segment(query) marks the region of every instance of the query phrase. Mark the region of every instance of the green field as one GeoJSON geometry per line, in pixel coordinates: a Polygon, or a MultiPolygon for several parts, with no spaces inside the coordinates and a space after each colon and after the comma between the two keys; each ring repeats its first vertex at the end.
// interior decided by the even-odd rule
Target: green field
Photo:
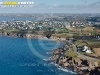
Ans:
{"type": "Polygon", "coordinates": [[[69,48],[68,52],[66,53],[66,57],[67,56],[75,58],[79,55],[78,54],[74,52],[73,48],[69,48]]]}

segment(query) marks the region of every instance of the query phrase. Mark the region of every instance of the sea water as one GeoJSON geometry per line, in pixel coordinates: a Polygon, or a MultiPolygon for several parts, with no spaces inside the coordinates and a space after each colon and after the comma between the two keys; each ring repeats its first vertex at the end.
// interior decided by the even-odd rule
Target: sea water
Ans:
{"type": "Polygon", "coordinates": [[[0,36],[0,75],[78,75],[72,71],[67,69],[63,69],[57,66],[58,65],[50,64],[50,62],[45,60],[49,58],[49,54],[48,56],[47,52],[51,52],[50,51],[59,47],[63,45],[64,44],[62,44],[58,42],[46,40],[40,39],[34,39],[18,38],[10,37],[0,36]]]}

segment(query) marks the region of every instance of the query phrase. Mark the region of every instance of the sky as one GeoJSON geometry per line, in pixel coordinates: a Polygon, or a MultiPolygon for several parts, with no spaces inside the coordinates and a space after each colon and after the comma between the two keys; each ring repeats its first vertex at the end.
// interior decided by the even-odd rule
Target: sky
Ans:
{"type": "MultiPolygon", "coordinates": [[[[24,8],[20,7],[16,7],[18,8],[12,7],[4,7],[6,8],[0,7],[0,13],[100,13],[100,8],[99,10],[100,4],[100,0],[5,0],[6,1],[14,1],[23,2],[27,1],[25,2],[33,1],[34,2],[34,6],[32,7],[22,7],[24,8]]],[[[0,0],[0,2],[3,2],[4,0],[0,0]]]]}
{"type": "Polygon", "coordinates": [[[45,3],[49,5],[55,4],[60,5],[68,5],[75,4],[73,5],[82,4],[89,4],[100,1],[100,0],[0,0],[1,1],[20,1],[18,2],[25,1],[32,1],[36,4],[40,4],[45,3]]]}
{"type": "Polygon", "coordinates": [[[38,4],[42,3],[51,4],[64,5],[68,5],[75,4],[73,5],[80,4],[88,4],[100,1],[100,0],[34,0],[35,3],[38,4]]]}

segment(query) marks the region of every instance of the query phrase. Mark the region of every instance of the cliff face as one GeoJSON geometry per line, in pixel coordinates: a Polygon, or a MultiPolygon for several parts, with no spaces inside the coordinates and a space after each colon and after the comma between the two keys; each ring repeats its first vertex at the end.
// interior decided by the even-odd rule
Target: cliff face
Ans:
{"type": "Polygon", "coordinates": [[[81,59],[77,57],[77,58],[67,56],[64,54],[68,51],[68,47],[67,46],[63,46],[63,47],[57,49],[53,51],[53,57],[52,55],[51,59],[55,65],[56,64],[57,64],[62,67],[66,69],[68,67],[72,67],[74,71],[81,75],[100,75],[100,70],[99,69],[100,67],[97,66],[99,66],[98,61],[94,61],[81,59]]]}
{"type": "Polygon", "coordinates": [[[4,36],[8,36],[17,37],[23,37],[21,38],[26,37],[26,34],[24,33],[17,33],[5,32],[1,32],[0,35],[4,36]]]}
{"type": "Polygon", "coordinates": [[[31,33],[27,33],[21,32],[23,33],[19,32],[14,33],[10,32],[1,32],[0,35],[5,36],[20,37],[23,38],[40,38],[45,37],[43,35],[39,35],[34,33],[35,34],[31,33]]]}

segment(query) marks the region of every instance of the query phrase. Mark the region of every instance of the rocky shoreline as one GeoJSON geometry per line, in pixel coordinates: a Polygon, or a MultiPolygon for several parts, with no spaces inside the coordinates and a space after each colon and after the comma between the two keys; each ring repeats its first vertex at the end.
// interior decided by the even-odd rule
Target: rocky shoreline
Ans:
{"type": "Polygon", "coordinates": [[[47,38],[46,35],[42,34],[44,33],[39,34],[41,33],[38,34],[34,33],[19,33],[5,32],[0,32],[0,36],[8,36],[13,37],[26,38],[37,39],[41,39],[54,41],[59,42],[65,44],[67,44],[67,40],[65,38],[53,37],[51,34],[50,38],[47,38]]]}
{"type": "MultiPolygon", "coordinates": [[[[65,46],[59,48],[52,51],[53,55],[54,56],[49,57],[51,58],[49,59],[53,61],[53,64],[57,64],[63,68],[66,69],[68,67],[74,68],[73,69],[73,71],[79,74],[80,75],[100,75],[100,62],[96,61],[89,60],[85,60],[77,57],[78,58],[74,58],[66,55],[66,53],[69,49],[69,48],[73,46],[67,41],[64,40],[67,40],[63,38],[53,37],[51,36],[50,40],[57,41],[65,44],[65,46]]],[[[0,35],[3,36],[19,37],[24,38],[30,38],[43,39],[47,39],[46,36],[38,34],[39,35],[35,34],[27,33],[28,34],[24,33],[15,33],[1,32],[0,35]]]]}
{"type": "Polygon", "coordinates": [[[100,75],[100,62],[91,60],[86,60],[76,57],[78,58],[71,57],[66,55],[66,53],[70,47],[72,47],[70,44],[69,46],[67,45],[64,46],[59,48],[52,51],[53,52],[53,56],[50,57],[51,61],[52,59],[53,64],[57,64],[63,68],[66,69],[68,67],[73,68],[73,71],[80,75],[100,75]]]}

